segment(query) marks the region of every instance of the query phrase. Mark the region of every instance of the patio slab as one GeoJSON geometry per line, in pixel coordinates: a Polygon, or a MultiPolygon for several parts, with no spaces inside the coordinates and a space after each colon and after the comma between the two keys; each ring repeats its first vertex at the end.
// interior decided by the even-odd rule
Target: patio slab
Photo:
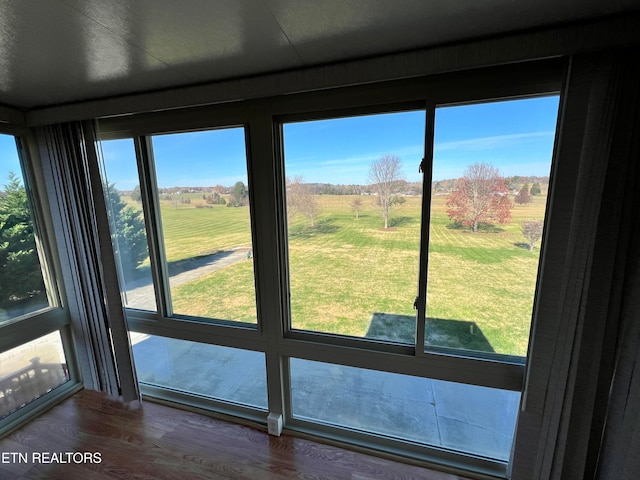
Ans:
{"type": "MultiPolygon", "coordinates": [[[[396,374],[297,359],[291,359],[292,413],[298,418],[338,425],[502,460],[509,458],[519,400],[519,393],[396,374]]],[[[251,405],[266,409],[267,401],[264,357],[262,353],[166,338],[131,334],[138,376],[141,381],[185,390],[223,400],[251,405]]]]}

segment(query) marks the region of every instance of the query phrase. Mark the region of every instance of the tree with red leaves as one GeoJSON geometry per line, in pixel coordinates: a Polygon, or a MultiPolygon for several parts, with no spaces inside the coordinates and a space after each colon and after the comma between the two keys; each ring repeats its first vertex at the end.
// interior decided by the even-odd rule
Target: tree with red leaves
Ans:
{"type": "Polygon", "coordinates": [[[447,213],[450,219],[459,224],[471,228],[473,232],[477,232],[481,224],[499,223],[504,224],[509,222],[511,218],[511,209],[513,205],[509,197],[507,188],[503,179],[496,168],[486,163],[476,163],[467,167],[462,177],[456,180],[454,190],[446,199],[447,213]]]}

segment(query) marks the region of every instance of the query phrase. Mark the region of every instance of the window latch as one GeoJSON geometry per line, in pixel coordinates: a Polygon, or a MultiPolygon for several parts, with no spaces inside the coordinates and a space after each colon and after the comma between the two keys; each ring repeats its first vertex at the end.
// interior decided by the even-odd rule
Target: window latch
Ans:
{"type": "Polygon", "coordinates": [[[418,310],[418,303],[419,299],[418,295],[415,299],[413,306],[413,308],[414,310],[418,310]]]}
{"type": "Polygon", "coordinates": [[[420,163],[419,166],[418,173],[423,173],[424,171],[424,158],[423,158],[420,163]]]}

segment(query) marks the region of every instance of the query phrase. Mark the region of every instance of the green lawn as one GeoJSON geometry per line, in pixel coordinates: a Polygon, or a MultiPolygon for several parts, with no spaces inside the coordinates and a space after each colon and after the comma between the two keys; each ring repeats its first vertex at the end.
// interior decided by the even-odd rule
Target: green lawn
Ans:
{"type": "MultiPolygon", "coordinates": [[[[392,229],[386,231],[371,198],[363,197],[363,208],[357,221],[350,208],[353,196],[317,196],[322,212],[315,227],[310,227],[305,219],[296,219],[290,227],[289,252],[292,324],[294,328],[358,336],[374,336],[373,314],[397,314],[408,320],[391,323],[401,338],[412,337],[413,303],[417,290],[420,219],[420,198],[411,198],[393,213],[392,229]]],[[[469,335],[484,336],[463,342],[462,346],[487,345],[485,349],[517,355],[526,355],[539,252],[539,245],[531,252],[525,248],[519,224],[523,219],[542,218],[546,197],[535,197],[531,205],[513,207],[511,224],[474,233],[465,229],[453,228],[445,214],[445,197],[435,197],[433,201],[429,257],[428,316],[433,319],[428,330],[436,332],[428,341],[451,345],[441,339],[444,331],[470,331],[469,335]]],[[[161,207],[168,261],[172,262],[235,247],[250,245],[248,209],[217,206],[210,208],[196,208],[192,205],[176,206],[167,204],[161,207]]],[[[195,315],[255,322],[252,261],[243,261],[176,288],[173,300],[176,311],[187,311],[195,315]]]]}
{"type": "Polygon", "coordinates": [[[168,262],[173,262],[197,256],[206,255],[217,251],[230,249],[235,247],[251,245],[249,209],[245,207],[234,208],[217,205],[206,208],[196,208],[190,205],[183,205],[176,207],[170,204],[163,204],[161,208],[161,212],[165,242],[165,249],[168,262]]]}

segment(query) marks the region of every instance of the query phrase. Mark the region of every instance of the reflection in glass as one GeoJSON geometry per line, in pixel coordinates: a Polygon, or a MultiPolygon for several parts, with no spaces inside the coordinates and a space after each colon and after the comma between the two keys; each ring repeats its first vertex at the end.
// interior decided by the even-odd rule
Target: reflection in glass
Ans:
{"type": "Polygon", "coordinates": [[[436,109],[428,268],[426,347],[446,347],[521,356],[526,356],[536,284],[558,108],[558,96],[447,107],[436,109]]]}
{"type": "Polygon", "coordinates": [[[417,290],[419,258],[422,177],[417,171],[424,151],[424,111],[404,112],[284,124],[284,155],[286,174],[286,208],[287,212],[291,323],[293,329],[337,334],[413,345],[415,336],[415,315],[413,305],[417,290]]]}
{"type": "Polygon", "coordinates": [[[112,236],[112,243],[122,282],[123,300],[125,307],[153,311],[157,309],[151,274],[148,249],[137,169],[135,150],[132,139],[101,141],[104,169],[102,173],[104,178],[105,192],[112,236]]]}
{"type": "Polygon", "coordinates": [[[0,354],[0,418],[6,416],[45,394],[69,380],[67,365],[59,332],[54,332],[0,354]]]}
{"type": "Polygon", "coordinates": [[[15,318],[47,307],[49,304],[36,244],[36,238],[33,219],[14,137],[0,134],[0,324],[15,318]]]}
{"type": "Polygon", "coordinates": [[[244,128],[229,128],[210,131],[184,133],[156,136],[152,138],[157,177],[162,226],[173,310],[177,314],[236,321],[255,324],[257,322],[247,167],[244,128]]]}

